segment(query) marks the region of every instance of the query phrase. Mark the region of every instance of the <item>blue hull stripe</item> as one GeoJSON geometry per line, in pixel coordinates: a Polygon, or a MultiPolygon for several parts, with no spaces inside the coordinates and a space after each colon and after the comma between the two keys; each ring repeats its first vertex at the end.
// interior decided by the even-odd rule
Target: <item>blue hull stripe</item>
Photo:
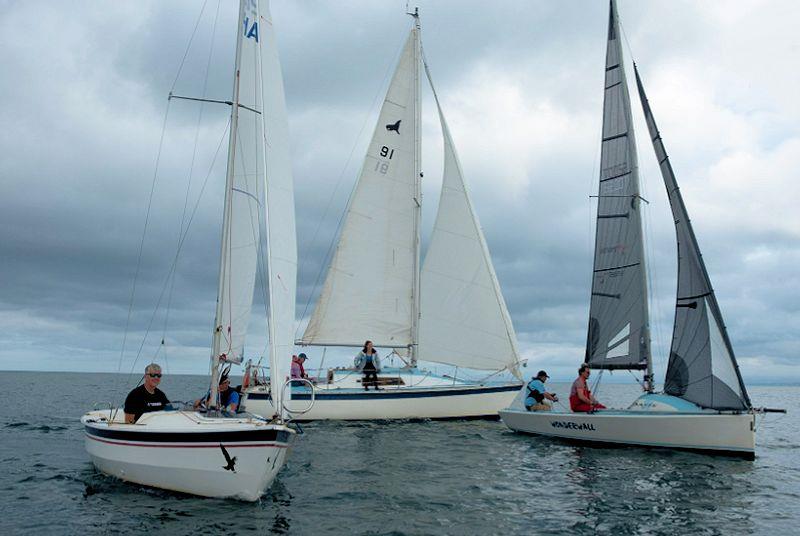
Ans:
{"type": "MultiPolygon", "coordinates": [[[[504,385],[506,386],[456,389],[449,388],[445,390],[400,390],[362,391],[350,390],[346,392],[330,393],[316,393],[315,400],[376,400],[447,397],[519,391],[522,385],[504,385]]],[[[271,395],[267,393],[247,393],[247,400],[271,400],[271,395]]],[[[311,394],[307,392],[298,393],[292,392],[291,400],[311,400],[311,394]]]]}

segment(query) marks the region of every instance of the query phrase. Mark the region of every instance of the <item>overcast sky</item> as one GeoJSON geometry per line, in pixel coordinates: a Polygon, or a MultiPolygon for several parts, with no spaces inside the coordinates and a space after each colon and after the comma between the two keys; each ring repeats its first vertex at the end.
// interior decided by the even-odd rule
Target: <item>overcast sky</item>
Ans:
{"type": "MultiPolygon", "coordinates": [[[[215,153],[227,126],[228,108],[172,100],[165,120],[168,93],[229,99],[237,2],[195,1],[0,1],[0,315],[0,369],[110,371],[140,369],[166,341],[158,356],[171,373],[207,372],[216,291],[225,153],[215,153]],[[163,286],[175,252],[186,200],[197,207],[172,285],[163,286]],[[128,306],[160,146],[158,173],[132,309],[128,306]]],[[[598,168],[608,3],[604,1],[427,1],[419,1],[425,51],[530,373],[544,367],[557,379],[570,379],[584,356],[591,275],[598,168]]],[[[800,4],[792,0],[619,1],[619,11],[626,37],[626,53],[637,62],[698,237],[745,381],[800,381],[800,184],[796,161],[800,151],[800,32],[800,4]]],[[[298,320],[320,288],[314,288],[369,140],[389,76],[411,24],[403,0],[330,2],[274,0],[272,9],[283,67],[292,139],[299,245],[298,320]]],[[[671,337],[676,278],[674,229],[664,189],[634,92],[643,194],[649,201],[646,223],[651,281],[651,321],[658,380],[662,379],[671,337]]],[[[429,88],[423,88],[424,227],[430,231],[440,187],[442,139],[429,88]]],[[[248,354],[257,357],[265,348],[263,299],[256,297],[248,354]]],[[[318,366],[321,350],[315,349],[309,366],[318,366]]]]}

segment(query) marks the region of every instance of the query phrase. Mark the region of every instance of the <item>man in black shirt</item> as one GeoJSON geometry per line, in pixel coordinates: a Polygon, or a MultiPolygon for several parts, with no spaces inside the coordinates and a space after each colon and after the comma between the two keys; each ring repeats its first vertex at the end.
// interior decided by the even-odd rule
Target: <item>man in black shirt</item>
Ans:
{"type": "Polygon", "coordinates": [[[158,364],[152,363],[146,367],[142,385],[138,386],[129,393],[125,401],[124,409],[125,417],[125,422],[129,424],[135,423],[144,413],[164,410],[169,403],[169,401],[164,393],[156,387],[160,384],[162,375],[161,368],[158,364]]]}

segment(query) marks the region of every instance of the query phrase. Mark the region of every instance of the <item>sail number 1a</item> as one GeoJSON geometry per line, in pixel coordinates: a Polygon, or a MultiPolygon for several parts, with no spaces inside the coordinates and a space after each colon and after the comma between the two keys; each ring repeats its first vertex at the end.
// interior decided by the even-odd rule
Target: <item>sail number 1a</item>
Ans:
{"type": "MultiPolygon", "coordinates": [[[[395,150],[384,145],[379,151],[380,157],[384,158],[387,160],[391,160],[395,151],[395,150]]],[[[384,161],[378,160],[374,169],[382,174],[386,174],[389,168],[389,161],[384,161]]]]}

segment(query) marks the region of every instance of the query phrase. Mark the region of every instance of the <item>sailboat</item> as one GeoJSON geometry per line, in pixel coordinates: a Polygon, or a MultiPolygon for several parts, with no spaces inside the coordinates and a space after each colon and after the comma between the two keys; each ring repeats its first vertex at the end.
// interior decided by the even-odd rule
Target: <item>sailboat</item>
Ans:
{"type": "MultiPolygon", "coordinates": [[[[347,420],[487,417],[496,418],[499,409],[508,405],[521,385],[519,381],[490,383],[465,381],[420,369],[417,364],[421,359],[462,368],[510,373],[520,379],[516,337],[479,222],[466,189],[459,160],[435,90],[436,101],[444,139],[444,176],[438,212],[424,264],[420,263],[421,192],[420,91],[421,63],[433,90],[430,73],[421,51],[419,13],[410,13],[414,22],[388,89],[353,195],[350,199],[341,234],[318,301],[299,345],[353,348],[354,355],[367,339],[401,359],[404,366],[381,369],[377,382],[381,390],[364,391],[359,373],[351,368],[330,369],[315,383],[313,409],[296,417],[300,420],[335,419],[347,420]]],[[[245,404],[248,411],[269,416],[275,407],[265,386],[247,389],[245,404]]],[[[295,386],[289,408],[298,411],[313,397],[310,388],[295,386]]]]}
{"type": "Polygon", "coordinates": [[[295,431],[288,427],[284,401],[284,383],[279,380],[288,376],[288,361],[293,345],[297,261],[292,177],[289,153],[288,126],[281,70],[267,1],[241,0],[239,10],[232,100],[220,101],[232,106],[224,203],[223,230],[217,305],[211,355],[211,400],[208,412],[171,410],[143,414],[134,424],[126,424],[121,408],[90,412],[82,417],[87,452],[98,470],[128,482],[207,497],[234,498],[251,501],[258,499],[270,485],[284,463],[295,431]],[[278,409],[266,419],[254,415],[226,413],[215,406],[220,365],[241,362],[253,295],[259,249],[259,227],[265,227],[267,235],[266,255],[269,285],[269,352],[274,379],[271,394],[278,409]]]}
{"type": "Polygon", "coordinates": [[[525,387],[512,406],[499,412],[504,423],[515,431],[591,443],[654,446],[729,454],[751,459],[755,456],[755,417],[758,412],[779,411],[752,407],[697,241],[667,153],[645,93],[638,69],[634,66],[638,91],[652,142],[667,191],[676,229],[678,260],[678,281],[673,334],[663,393],[654,391],[641,220],[637,157],[615,0],[611,0],[606,60],[601,162],[592,290],[585,362],[594,370],[644,370],[644,393],[626,410],[600,410],[593,413],[573,413],[562,411],[526,411],[521,402],[527,395],[525,387]]]}

